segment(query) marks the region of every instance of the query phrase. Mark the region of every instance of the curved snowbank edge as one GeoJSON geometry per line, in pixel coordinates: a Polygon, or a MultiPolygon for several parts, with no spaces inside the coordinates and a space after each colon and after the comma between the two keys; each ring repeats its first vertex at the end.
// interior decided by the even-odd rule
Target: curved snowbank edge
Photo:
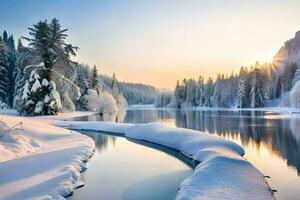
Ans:
{"type": "Polygon", "coordinates": [[[77,130],[88,130],[108,132],[120,134],[133,139],[142,140],[166,146],[177,150],[189,158],[200,161],[193,174],[183,181],[177,195],[177,200],[202,199],[242,199],[246,200],[259,199],[264,200],[275,199],[269,187],[264,178],[263,174],[256,169],[252,164],[242,157],[245,153],[242,147],[235,143],[219,137],[193,130],[178,128],[172,128],[159,124],[154,123],[133,125],[135,124],[106,122],[75,122],[71,121],[65,122],[55,122],[54,125],[77,130]]]}

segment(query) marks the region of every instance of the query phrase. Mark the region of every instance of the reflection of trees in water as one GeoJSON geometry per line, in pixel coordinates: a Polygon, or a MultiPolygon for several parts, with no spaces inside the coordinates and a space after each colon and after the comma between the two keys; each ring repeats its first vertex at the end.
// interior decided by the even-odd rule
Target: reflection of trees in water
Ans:
{"type": "Polygon", "coordinates": [[[112,113],[96,114],[87,116],[77,117],[72,119],[72,120],[79,121],[106,121],[119,122],[123,122],[126,115],[126,110],[120,110],[117,112],[112,113]]]}
{"type": "MultiPolygon", "coordinates": [[[[254,146],[259,150],[262,143],[271,151],[287,160],[288,165],[296,166],[300,173],[300,118],[282,119],[265,118],[266,114],[264,112],[252,111],[240,111],[236,112],[230,111],[203,111],[181,110],[127,110],[129,111],[123,110],[115,114],[109,115],[95,115],[82,118],[78,118],[78,120],[99,121],[112,121],[134,123],[141,123],[154,122],[160,120],[175,119],[176,126],[186,128],[212,133],[229,139],[233,139],[237,141],[241,141],[242,145],[247,146],[254,146]]],[[[107,143],[108,145],[111,139],[114,144],[114,139],[97,138],[93,138],[98,145],[96,146],[99,150],[107,148],[107,143]]]]}
{"type": "Polygon", "coordinates": [[[237,112],[227,111],[201,111],[179,110],[175,112],[176,118],[176,126],[186,128],[193,129],[205,132],[216,134],[225,138],[230,138],[236,140],[240,140],[244,146],[253,145],[259,150],[261,144],[264,143],[267,148],[287,160],[288,165],[296,166],[300,173],[300,119],[296,118],[288,119],[272,119],[264,118],[264,113],[255,111],[241,111],[237,112]]]}
{"type": "Polygon", "coordinates": [[[96,145],[96,149],[100,152],[107,149],[108,145],[113,144],[111,145],[115,146],[117,138],[115,136],[98,134],[86,134],[93,139],[96,145]]]}
{"type": "Polygon", "coordinates": [[[124,122],[131,123],[145,123],[154,122],[158,120],[159,119],[174,119],[175,116],[173,111],[169,110],[128,110],[126,116],[124,120],[124,122]]]}

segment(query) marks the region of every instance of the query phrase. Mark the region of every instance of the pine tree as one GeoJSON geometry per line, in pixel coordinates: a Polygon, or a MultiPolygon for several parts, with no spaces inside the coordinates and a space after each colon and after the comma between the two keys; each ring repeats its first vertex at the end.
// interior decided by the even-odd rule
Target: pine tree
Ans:
{"type": "MultiPolygon", "coordinates": [[[[21,65],[18,64],[18,76],[22,75],[26,78],[20,80],[23,84],[16,86],[19,88],[17,92],[18,96],[16,100],[17,109],[22,113],[32,115],[48,114],[49,115],[56,114],[62,109],[62,105],[60,95],[64,95],[62,96],[69,101],[69,91],[66,95],[66,89],[69,90],[74,91],[74,98],[79,98],[80,94],[78,87],[67,77],[61,74],[66,69],[62,69],[70,66],[65,64],[71,64],[70,55],[74,55],[77,48],[65,43],[67,35],[65,33],[68,29],[62,29],[57,19],[53,19],[50,24],[46,21],[41,21],[29,28],[29,32],[30,38],[24,37],[29,43],[30,48],[26,48],[23,55],[28,52],[32,59],[27,64],[27,59],[23,58],[21,65]],[[58,81],[65,88],[60,88],[61,94],[58,93],[54,80],[58,81]],[[24,98],[24,91],[26,91],[26,98],[24,98]],[[61,68],[58,72],[55,67],[61,68]]],[[[18,48],[22,49],[21,43],[19,43],[18,48]]]]}
{"type": "Polygon", "coordinates": [[[8,103],[11,108],[13,105],[14,92],[15,84],[15,73],[14,75],[16,68],[16,59],[17,61],[16,54],[15,45],[14,40],[12,35],[10,36],[9,36],[7,44],[8,50],[8,76],[9,82],[8,89],[9,93],[8,94],[8,103]]]}
{"type": "Polygon", "coordinates": [[[205,102],[204,106],[209,107],[211,107],[212,106],[211,99],[213,95],[214,91],[213,82],[213,78],[210,77],[210,79],[209,77],[206,83],[205,90],[205,102]]]}
{"type": "Polygon", "coordinates": [[[198,83],[197,84],[195,93],[196,103],[197,106],[204,106],[205,102],[206,94],[204,82],[203,78],[200,76],[198,80],[198,83]]]}
{"type": "Polygon", "coordinates": [[[266,78],[261,72],[258,68],[255,68],[252,73],[252,76],[250,84],[251,90],[250,89],[251,108],[262,107],[264,106],[267,98],[267,94],[266,81],[265,83],[266,78]]]}
{"type": "Polygon", "coordinates": [[[8,99],[7,100],[8,90],[8,85],[9,81],[8,74],[8,66],[7,53],[4,46],[4,40],[0,40],[0,101],[7,103],[8,99]]]}
{"type": "Polygon", "coordinates": [[[117,78],[116,79],[115,73],[113,73],[111,87],[112,94],[116,100],[119,94],[119,90],[117,78]]]}
{"type": "Polygon", "coordinates": [[[191,106],[196,106],[196,95],[195,97],[196,89],[196,84],[195,80],[191,79],[189,79],[186,83],[186,105],[191,106]]]}
{"type": "Polygon", "coordinates": [[[224,75],[222,75],[218,74],[216,82],[214,84],[214,92],[212,98],[212,103],[213,107],[221,107],[223,106],[222,101],[222,80],[224,79],[224,75]]]}
{"type": "Polygon", "coordinates": [[[94,65],[92,70],[91,79],[91,85],[92,89],[95,89],[99,94],[99,79],[98,81],[99,77],[98,74],[98,70],[96,66],[97,65],[94,65]]]}
{"type": "Polygon", "coordinates": [[[8,35],[6,31],[4,31],[3,34],[3,41],[6,45],[8,41],[8,35]]]}
{"type": "Polygon", "coordinates": [[[237,93],[238,97],[238,107],[241,108],[245,108],[250,106],[249,101],[250,86],[249,79],[249,74],[245,71],[243,67],[242,67],[240,71],[240,76],[238,80],[238,89],[237,93]]]}
{"type": "Polygon", "coordinates": [[[181,108],[183,103],[187,100],[186,99],[187,93],[186,95],[187,89],[187,82],[185,78],[182,82],[182,84],[178,83],[180,82],[178,80],[176,85],[175,92],[175,97],[176,103],[178,108],[181,108]]]}

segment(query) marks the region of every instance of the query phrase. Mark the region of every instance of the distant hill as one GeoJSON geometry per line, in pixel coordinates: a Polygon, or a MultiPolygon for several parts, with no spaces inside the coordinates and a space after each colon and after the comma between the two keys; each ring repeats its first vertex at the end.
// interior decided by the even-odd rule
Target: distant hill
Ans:
{"type": "MultiPolygon", "coordinates": [[[[123,95],[127,101],[128,105],[139,104],[154,104],[154,102],[159,92],[155,87],[149,85],[138,83],[118,82],[118,84],[120,91],[123,95]]],[[[106,90],[110,90],[112,82],[112,78],[106,75],[100,75],[100,83],[102,87],[106,90]]]]}

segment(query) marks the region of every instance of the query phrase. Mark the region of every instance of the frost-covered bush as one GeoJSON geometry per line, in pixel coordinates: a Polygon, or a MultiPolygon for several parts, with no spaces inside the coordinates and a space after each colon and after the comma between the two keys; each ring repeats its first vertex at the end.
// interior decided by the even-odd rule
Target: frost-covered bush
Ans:
{"type": "Polygon", "coordinates": [[[86,96],[86,104],[87,102],[86,108],[91,111],[96,111],[102,113],[111,113],[116,112],[117,108],[117,104],[115,100],[111,94],[106,92],[99,94],[95,90],[89,89],[86,96]]]}
{"type": "Polygon", "coordinates": [[[300,81],[297,81],[292,89],[290,93],[290,98],[291,106],[296,108],[300,108],[300,81]]]}

